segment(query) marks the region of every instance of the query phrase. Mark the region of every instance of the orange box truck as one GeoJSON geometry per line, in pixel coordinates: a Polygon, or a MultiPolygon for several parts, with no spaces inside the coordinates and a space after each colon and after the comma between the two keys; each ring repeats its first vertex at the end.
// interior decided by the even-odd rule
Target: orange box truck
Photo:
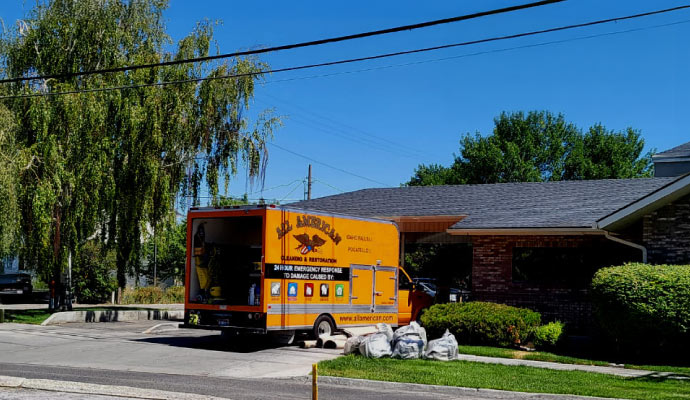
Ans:
{"type": "Polygon", "coordinates": [[[310,212],[280,206],[260,206],[190,208],[187,221],[187,242],[185,316],[183,327],[253,333],[278,333],[294,337],[295,332],[306,331],[318,336],[332,333],[339,328],[368,325],[384,322],[394,326],[405,325],[417,317],[420,310],[431,303],[431,298],[420,292],[411,293],[413,286],[409,276],[399,265],[400,248],[398,228],[393,222],[325,213],[310,212]]]}

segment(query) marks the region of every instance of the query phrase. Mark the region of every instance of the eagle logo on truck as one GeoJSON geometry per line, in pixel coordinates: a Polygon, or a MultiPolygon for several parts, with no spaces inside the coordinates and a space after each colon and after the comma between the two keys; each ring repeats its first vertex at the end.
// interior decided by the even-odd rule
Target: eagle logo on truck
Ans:
{"type": "Polygon", "coordinates": [[[301,244],[297,248],[302,255],[306,255],[310,252],[317,252],[316,248],[325,245],[326,241],[315,234],[310,238],[308,234],[304,233],[306,234],[294,235],[293,234],[294,238],[301,244]]]}

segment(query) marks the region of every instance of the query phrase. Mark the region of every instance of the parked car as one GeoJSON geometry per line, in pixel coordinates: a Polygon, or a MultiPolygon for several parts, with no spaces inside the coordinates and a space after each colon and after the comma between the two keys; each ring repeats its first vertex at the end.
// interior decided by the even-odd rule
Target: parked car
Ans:
{"type": "Polygon", "coordinates": [[[31,275],[27,273],[19,273],[0,274],[0,294],[6,294],[29,295],[33,292],[32,279],[31,275]]]}
{"type": "MultiPolygon", "coordinates": [[[[420,289],[424,291],[432,297],[436,298],[436,293],[438,289],[435,278],[414,278],[413,281],[420,289]]],[[[450,288],[450,292],[448,300],[442,299],[436,299],[437,302],[447,302],[445,301],[454,302],[465,302],[469,300],[470,291],[457,288],[450,288]]]]}

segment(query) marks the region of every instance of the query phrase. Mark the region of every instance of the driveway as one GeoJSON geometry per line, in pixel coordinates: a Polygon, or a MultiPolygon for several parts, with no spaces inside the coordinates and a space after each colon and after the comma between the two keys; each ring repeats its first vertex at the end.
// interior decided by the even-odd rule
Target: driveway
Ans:
{"type": "Polygon", "coordinates": [[[0,361],[10,363],[126,371],[204,376],[211,377],[258,378],[303,376],[309,373],[313,363],[337,357],[343,350],[301,349],[295,346],[278,346],[262,338],[252,340],[240,339],[224,340],[217,332],[182,329],[176,329],[176,323],[164,323],[150,333],[144,333],[162,321],[138,321],[130,322],[65,324],[60,326],[40,326],[20,324],[0,324],[0,361]]]}

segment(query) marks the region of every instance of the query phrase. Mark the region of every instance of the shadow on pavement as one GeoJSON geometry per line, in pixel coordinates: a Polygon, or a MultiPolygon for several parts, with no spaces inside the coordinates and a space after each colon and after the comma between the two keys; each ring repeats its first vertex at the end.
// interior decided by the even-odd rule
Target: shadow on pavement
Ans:
{"type": "Polygon", "coordinates": [[[654,372],[649,374],[633,378],[630,379],[635,380],[654,382],[661,382],[669,380],[679,380],[683,381],[690,382],[690,375],[688,374],[668,372],[654,372]]]}
{"type": "Polygon", "coordinates": [[[277,348],[286,346],[270,339],[270,337],[260,336],[242,336],[224,337],[220,335],[210,335],[206,336],[191,336],[187,337],[181,336],[155,337],[140,339],[134,341],[161,344],[172,346],[225,352],[248,353],[277,348]]]}

